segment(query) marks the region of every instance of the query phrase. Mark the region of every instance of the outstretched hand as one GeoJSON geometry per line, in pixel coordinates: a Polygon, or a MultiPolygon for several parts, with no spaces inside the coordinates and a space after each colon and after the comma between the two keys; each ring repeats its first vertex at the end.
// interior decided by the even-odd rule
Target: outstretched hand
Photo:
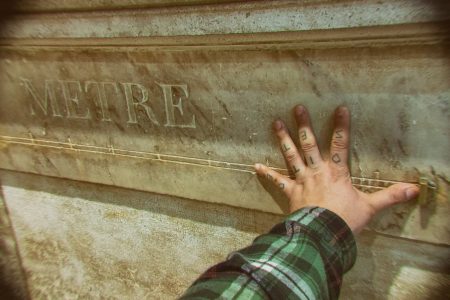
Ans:
{"type": "Polygon", "coordinates": [[[312,206],[318,206],[328,209],[340,216],[355,234],[360,232],[375,214],[384,208],[413,199],[418,195],[419,189],[416,185],[404,183],[395,184],[383,190],[370,194],[364,193],[356,189],[352,184],[348,165],[350,114],[346,107],[338,107],[335,112],[334,121],[334,130],[330,147],[329,158],[324,159],[321,154],[311,127],[309,115],[305,107],[299,105],[294,108],[294,113],[297,124],[301,151],[301,155],[289,134],[284,123],[280,120],[273,122],[273,129],[279,140],[282,152],[289,168],[295,179],[290,178],[277,172],[262,164],[255,164],[257,174],[266,177],[284,191],[289,200],[289,211],[293,212],[303,207],[312,206]]]}

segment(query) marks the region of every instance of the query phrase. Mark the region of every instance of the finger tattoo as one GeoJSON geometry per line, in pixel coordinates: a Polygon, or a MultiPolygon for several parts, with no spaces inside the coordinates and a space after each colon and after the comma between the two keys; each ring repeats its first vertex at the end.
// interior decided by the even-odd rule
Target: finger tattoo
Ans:
{"type": "Polygon", "coordinates": [[[309,157],[311,164],[315,164],[314,163],[312,156],[309,157]]]}
{"type": "Polygon", "coordinates": [[[292,168],[295,175],[296,174],[301,171],[300,170],[299,168],[298,168],[294,165],[292,168]]]}
{"type": "Polygon", "coordinates": [[[290,147],[285,144],[283,144],[282,147],[283,151],[286,152],[291,149],[290,147]]]}
{"type": "Polygon", "coordinates": [[[300,133],[300,137],[302,140],[306,140],[307,138],[306,130],[302,130],[300,133]]]}
{"type": "Polygon", "coordinates": [[[343,129],[338,129],[340,130],[336,130],[335,133],[335,138],[343,138],[343,137],[341,133],[343,132],[343,129]]]}
{"type": "Polygon", "coordinates": [[[335,163],[340,163],[341,161],[341,160],[340,156],[336,153],[332,156],[332,161],[335,163]]]}

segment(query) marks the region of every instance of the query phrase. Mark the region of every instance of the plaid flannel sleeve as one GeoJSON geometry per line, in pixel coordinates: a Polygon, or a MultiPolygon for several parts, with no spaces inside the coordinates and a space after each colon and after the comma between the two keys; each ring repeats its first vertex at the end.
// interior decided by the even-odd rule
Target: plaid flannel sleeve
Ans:
{"type": "Polygon", "coordinates": [[[356,245],[352,232],[341,218],[329,210],[317,207],[308,207],[299,210],[288,216],[284,222],[278,224],[267,234],[257,237],[251,246],[230,254],[227,260],[212,267],[197,279],[180,299],[338,299],[343,273],[349,270],[353,265],[356,259],[356,245]]]}

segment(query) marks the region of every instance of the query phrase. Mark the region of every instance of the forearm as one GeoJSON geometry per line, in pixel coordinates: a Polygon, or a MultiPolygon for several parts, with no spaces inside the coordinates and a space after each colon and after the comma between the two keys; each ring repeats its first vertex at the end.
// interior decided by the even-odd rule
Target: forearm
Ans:
{"type": "Polygon", "coordinates": [[[352,233],[343,220],[333,213],[321,208],[313,207],[300,209],[287,217],[284,222],[276,225],[269,233],[256,238],[252,245],[229,255],[227,260],[211,268],[200,277],[186,292],[182,298],[205,298],[209,299],[222,297],[228,299],[238,296],[249,298],[296,299],[336,299],[339,294],[343,273],[350,269],[356,259],[356,246],[352,233]]]}

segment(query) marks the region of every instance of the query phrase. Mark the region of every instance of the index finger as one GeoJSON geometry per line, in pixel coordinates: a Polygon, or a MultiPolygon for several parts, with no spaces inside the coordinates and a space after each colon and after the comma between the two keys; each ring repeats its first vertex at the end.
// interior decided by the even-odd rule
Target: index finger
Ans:
{"type": "Polygon", "coordinates": [[[298,179],[302,170],[303,171],[305,166],[303,161],[298,151],[296,146],[292,140],[284,124],[281,120],[276,120],[273,124],[273,129],[279,140],[281,149],[287,165],[289,169],[289,173],[292,173],[298,179]]]}

